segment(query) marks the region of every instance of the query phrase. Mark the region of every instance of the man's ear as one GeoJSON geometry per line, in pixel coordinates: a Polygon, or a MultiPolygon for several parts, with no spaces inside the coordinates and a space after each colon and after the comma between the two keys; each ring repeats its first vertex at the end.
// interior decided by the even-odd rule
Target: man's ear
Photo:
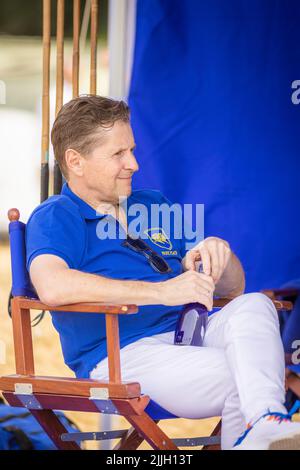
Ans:
{"type": "Polygon", "coordinates": [[[71,149],[67,149],[65,153],[65,160],[69,175],[71,172],[77,176],[82,176],[83,172],[83,158],[80,153],[75,150],[71,149]]]}

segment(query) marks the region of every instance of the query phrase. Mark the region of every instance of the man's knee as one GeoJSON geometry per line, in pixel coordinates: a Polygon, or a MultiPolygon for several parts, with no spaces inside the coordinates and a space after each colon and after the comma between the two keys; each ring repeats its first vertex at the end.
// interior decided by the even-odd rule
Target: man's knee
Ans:
{"type": "Polygon", "coordinates": [[[271,299],[264,294],[259,292],[255,292],[251,293],[242,294],[231,301],[228,305],[232,310],[232,312],[238,313],[244,311],[251,313],[260,313],[273,315],[274,317],[278,319],[277,311],[271,299]]]}
{"type": "Polygon", "coordinates": [[[260,303],[268,304],[272,306],[273,306],[273,303],[270,298],[265,295],[264,293],[258,292],[254,292],[250,293],[242,294],[240,297],[246,300],[246,301],[260,303]]]}

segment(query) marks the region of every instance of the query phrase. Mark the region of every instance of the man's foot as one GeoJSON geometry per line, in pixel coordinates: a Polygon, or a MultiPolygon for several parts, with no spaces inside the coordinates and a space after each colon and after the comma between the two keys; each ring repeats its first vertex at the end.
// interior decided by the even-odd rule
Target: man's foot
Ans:
{"type": "Polygon", "coordinates": [[[252,424],[250,423],[247,429],[241,437],[236,442],[232,450],[300,450],[300,423],[292,422],[291,420],[291,416],[280,413],[273,413],[269,412],[261,417],[252,424]]]}

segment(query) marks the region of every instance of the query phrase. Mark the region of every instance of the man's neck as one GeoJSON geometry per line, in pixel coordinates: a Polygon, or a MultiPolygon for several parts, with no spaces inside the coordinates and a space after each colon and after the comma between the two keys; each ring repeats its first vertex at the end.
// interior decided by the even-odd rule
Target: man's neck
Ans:
{"type": "Polygon", "coordinates": [[[68,182],[69,187],[74,194],[76,195],[94,209],[97,213],[110,214],[116,216],[119,210],[119,205],[120,204],[101,200],[97,195],[80,188],[74,186],[72,183],[68,182]]]}
{"type": "Polygon", "coordinates": [[[107,214],[111,215],[118,220],[123,227],[127,233],[127,215],[124,210],[122,206],[117,203],[110,202],[101,200],[92,194],[78,188],[74,188],[74,185],[68,181],[68,185],[72,192],[94,209],[99,214],[107,214]]]}

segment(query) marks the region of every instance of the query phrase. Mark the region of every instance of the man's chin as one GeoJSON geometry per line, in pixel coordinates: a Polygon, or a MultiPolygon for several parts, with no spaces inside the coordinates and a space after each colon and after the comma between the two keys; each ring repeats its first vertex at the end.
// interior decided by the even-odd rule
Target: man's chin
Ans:
{"type": "Polygon", "coordinates": [[[126,189],[127,190],[123,189],[118,194],[118,198],[120,202],[121,202],[126,199],[131,195],[132,191],[132,186],[130,185],[131,186],[126,189]]]}
{"type": "Polygon", "coordinates": [[[125,179],[126,183],[127,184],[123,184],[118,187],[118,192],[121,197],[121,195],[127,197],[132,193],[132,185],[131,181],[128,181],[128,183],[125,179]]]}

